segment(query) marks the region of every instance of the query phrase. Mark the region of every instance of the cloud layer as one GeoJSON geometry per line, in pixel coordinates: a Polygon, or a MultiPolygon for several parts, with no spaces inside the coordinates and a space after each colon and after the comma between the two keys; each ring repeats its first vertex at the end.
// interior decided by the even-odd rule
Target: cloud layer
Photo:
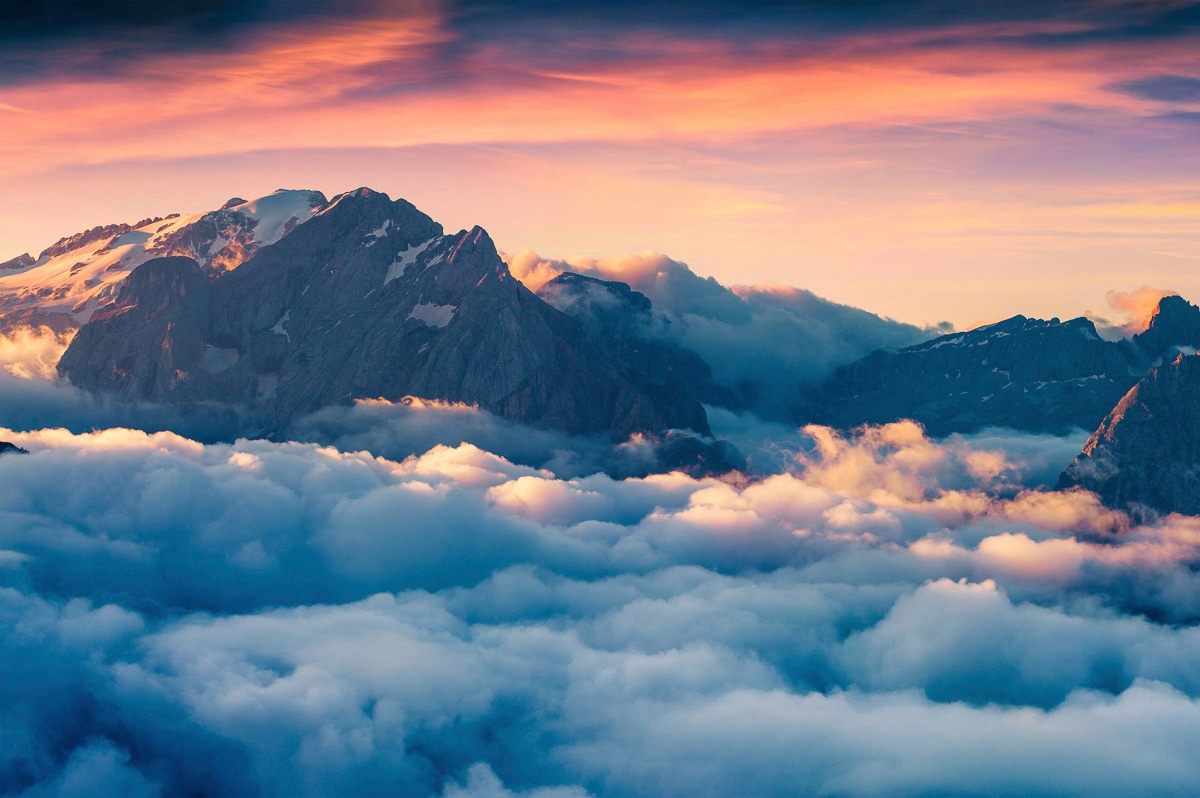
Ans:
{"type": "Polygon", "coordinates": [[[1200,524],[1182,516],[1137,528],[1084,493],[1029,489],[1043,469],[1037,456],[1063,444],[993,435],[936,443],[909,422],[843,437],[816,426],[797,433],[779,474],[735,483],[669,474],[619,480],[601,475],[567,477],[507,460],[471,444],[441,445],[398,461],[311,444],[250,441],[205,446],[172,433],[0,431],[32,454],[0,456],[0,724],[8,745],[0,757],[0,791],[18,795],[121,794],[553,796],[990,793],[1128,794],[1187,791],[1199,775],[1190,743],[1200,731],[1200,682],[1192,665],[1200,652],[1200,524]]]}
{"type": "Polygon", "coordinates": [[[785,421],[803,413],[803,394],[838,367],[876,350],[913,344],[950,330],[948,325],[924,329],[883,318],[856,308],[831,302],[802,289],[770,285],[725,287],[712,278],[699,277],[685,264],[657,252],[597,259],[577,258],[565,261],[542,258],[528,249],[506,257],[512,273],[534,291],[565,270],[601,279],[623,282],[647,296],[666,321],[654,332],[699,353],[713,369],[714,381],[740,395],[746,406],[761,416],[785,421]]]}

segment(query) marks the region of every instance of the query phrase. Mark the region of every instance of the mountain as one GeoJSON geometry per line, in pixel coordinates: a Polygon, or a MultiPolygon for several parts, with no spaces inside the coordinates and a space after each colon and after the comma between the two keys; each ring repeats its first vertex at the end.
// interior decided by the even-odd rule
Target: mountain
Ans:
{"type": "Polygon", "coordinates": [[[994,426],[1041,433],[1065,433],[1074,428],[1094,429],[1112,407],[1151,366],[1176,356],[1181,348],[1200,348],[1200,309],[1177,296],[1162,298],[1148,329],[1131,340],[1107,341],[1100,337],[1091,321],[1082,317],[1066,321],[1030,319],[1020,316],[965,332],[951,334],[896,351],[878,351],[836,371],[814,396],[810,412],[813,419],[839,428],[911,418],[923,424],[932,435],[943,435],[994,426]]]}
{"type": "Polygon", "coordinates": [[[76,386],[127,400],[192,405],[208,402],[228,402],[249,407],[265,430],[279,432],[300,415],[353,398],[401,399],[409,395],[475,404],[504,418],[580,433],[607,433],[622,440],[633,433],[683,428],[709,434],[706,413],[684,383],[637,370],[621,360],[580,322],[543,301],[512,277],[486,232],[478,227],[451,235],[412,205],[366,188],[340,195],[274,243],[263,245],[235,269],[221,272],[190,257],[162,257],[142,263],[119,288],[111,304],[99,308],[79,330],[57,367],[76,386]]]}
{"type": "Polygon", "coordinates": [[[141,264],[158,257],[178,255],[194,259],[204,270],[216,273],[234,269],[261,248],[277,242],[328,204],[321,192],[281,190],[250,202],[236,197],[217,210],[204,213],[148,218],[132,224],[111,224],[66,237],[42,251],[36,259],[26,253],[0,265],[0,331],[24,325],[45,325],[61,332],[73,330],[90,320],[97,309],[111,302],[127,276],[141,264]]]}
{"type": "MultiPolygon", "coordinates": [[[[699,276],[685,264],[655,251],[609,259],[560,261],[514,256],[514,270],[537,286],[545,271],[573,273],[615,285],[625,285],[654,304],[651,313],[619,311],[641,319],[633,328],[638,346],[650,341],[667,341],[697,354],[711,367],[714,390],[693,381],[692,387],[705,402],[786,423],[806,418],[799,401],[840,367],[879,349],[894,349],[928,340],[935,332],[883,318],[860,309],[826,300],[806,290],[780,285],[724,286],[713,278],[699,276]]],[[[587,304],[612,315],[614,302],[601,302],[602,291],[590,290],[587,304]]]]}
{"type": "Polygon", "coordinates": [[[544,301],[581,322],[594,333],[623,365],[662,384],[683,384],[703,402],[728,407],[739,406],[739,398],[729,389],[714,383],[711,366],[698,354],[674,341],[671,332],[672,321],[665,315],[655,311],[649,298],[622,282],[603,280],[571,272],[563,272],[539,288],[536,293],[544,301]]]}
{"type": "Polygon", "coordinates": [[[1096,492],[1107,505],[1128,509],[1136,516],[1145,518],[1155,512],[1175,512],[1193,515],[1200,514],[1200,355],[1180,355],[1173,362],[1152,368],[1117,404],[1086,443],[1082,452],[1059,477],[1058,488],[1081,487],[1096,492]]]}

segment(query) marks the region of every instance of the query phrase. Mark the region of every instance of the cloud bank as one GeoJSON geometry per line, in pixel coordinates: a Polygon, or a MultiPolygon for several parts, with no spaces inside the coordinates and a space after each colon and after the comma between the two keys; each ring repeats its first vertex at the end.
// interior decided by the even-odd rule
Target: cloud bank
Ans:
{"type": "Polygon", "coordinates": [[[700,278],[685,264],[655,252],[598,259],[548,260],[527,249],[505,257],[512,273],[534,291],[565,270],[600,279],[624,282],[648,297],[666,320],[657,333],[699,353],[712,367],[715,381],[738,392],[746,406],[769,418],[786,421],[803,414],[804,391],[841,366],[880,348],[905,347],[950,330],[948,326],[924,329],[886,319],[860,309],[831,302],[802,289],[770,285],[725,287],[712,278],[700,278]]]}
{"type": "Polygon", "coordinates": [[[816,426],[797,433],[780,474],[734,483],[669,474],[617,480],[603,475],[564,477],[462,443],[395,460],[315,444],[250,441],[204,445],[172,433],[0,430],[32,453],[0,456],[0,726],[9,745],[0,754],[0,793],[17,795],[270,795],[554,796],[987,793],[1128,794],[1187,792],[1200,774],[1190,742],[1200,731],[1200,682],[1192,665],[1200,652],[1200,524],[1178,515],[1144,527],[1099,506],[1092,494],[1033,489],[1052,441],[1005,442],[1001,433],[937,443],[909,422],[842,436],[816,426]]]}

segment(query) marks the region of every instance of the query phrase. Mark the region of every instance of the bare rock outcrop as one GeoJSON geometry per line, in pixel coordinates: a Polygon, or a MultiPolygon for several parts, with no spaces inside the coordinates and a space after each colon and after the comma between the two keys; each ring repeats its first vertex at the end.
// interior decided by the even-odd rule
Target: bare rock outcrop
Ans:
{"type": "Polygon", "coordinates": [[[1200,346],[1200,310],[1178,296],[1163,297],[1148,329],[1131,340],[1109,341],[1101,338],[1092,322],[1085,318],[1046,321],[1020,316],[965,332],[955,333],[896,351],[879,351],[838,370],[822,388],[812,404],[817,422],[848,428],[865,423],[886,423],[906,417],[919,421],[935,436],[996,426],[1041,433],[1066,433],[1073,429],[1093,429],[1149,368],[1200,346]]]}
{"type": "Polygon", "coordinates": [[[1153,368],[1120,400],[1087,442],[1082,452],[1061,475],[1058,484],[1060,488],[1079,486],[1096,492],[1107,505],[1127,509],[1134,515],[1144,519],[1158,513],[1200,514],[1200,355],[1181,355],[1170,363],[1153,368]]]}

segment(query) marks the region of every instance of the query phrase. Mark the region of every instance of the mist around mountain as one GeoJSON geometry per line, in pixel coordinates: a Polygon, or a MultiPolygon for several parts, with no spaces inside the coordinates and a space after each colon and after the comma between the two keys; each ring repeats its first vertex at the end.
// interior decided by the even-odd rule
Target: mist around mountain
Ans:
{"type": "Polygon", "coordinates": [[[8,265],[0,287],[0,510],[0,794],[26,796],[644,796],[840,794],[1187,794],[1200,777],[1193,742],[1199,735],[1200,536],[1196,535],[1194,401],[1200,311],[1180,297],[1162,297],[1146,329],[1107,341],[1090,321],[1013,319],[973,331],[918,330],[788,288],[728,289],[659,254],[571,264],[524,255],[501,257],[482,228],[449,233],[410,203],[362,189],[333,197],[290,191],[204,213],[89,231],[8,265]]]}
{"type": "Polygon", "coordinates": [[[645,312],[635,327],[643,338],[694,351],[709,365],[718,391],[704,395],[709,403],[746,411],[767,419],[796,423],[809,421],[806,396],[836,369],[880,349],[892,349],[919,343],[947,330],[948,323],[928,330],[886,319],[860,309],[831,302],[802,289],[785,286],[723,286],[713,279],[699,277],[684,264],[656,252],[605,259],[564,261],[542,258],[529,250],[508,257],[513,272],[555,306],[572,303],[577,307],[597,306],[598,292],[564,291],[563,277],[579,284],[577,275],[628,287],[651,302],[653,310],[645,312]]]}

